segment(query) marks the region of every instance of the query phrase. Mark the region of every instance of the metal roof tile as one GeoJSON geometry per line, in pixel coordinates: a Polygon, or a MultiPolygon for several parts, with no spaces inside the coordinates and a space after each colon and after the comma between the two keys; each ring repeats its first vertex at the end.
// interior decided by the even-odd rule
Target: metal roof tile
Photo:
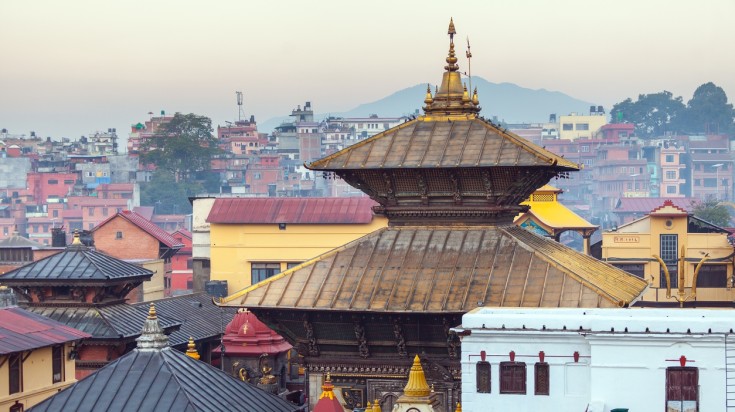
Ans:
{"type": "Polygon", "coordinates": [[[227,224],[274,224],[278,223],[297,224],[366,224],[371,222],[373,218],[372,207],[378,204],[367,197],[351,197],[347,198],[217,198],[207,218],[208,223],[227,224]]]}
{"type": "Polygon", "coordinates": [[[44,347],[90,337],[90,335],[81,331],[18,307],[0,308],[0,354],[6,354],[44,347]]]}

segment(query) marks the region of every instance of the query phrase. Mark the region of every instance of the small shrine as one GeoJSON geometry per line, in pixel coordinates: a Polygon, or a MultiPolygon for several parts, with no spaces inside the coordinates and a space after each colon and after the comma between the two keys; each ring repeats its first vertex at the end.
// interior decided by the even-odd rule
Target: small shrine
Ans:
{"type": "Polygon", "coordinates": [[[522,204],[528,206],[529,210],[518,215],[515,219],[514,224],[540,235],[552,238],[559,242],[561,234],[567,231],[574,231],[583,237],[583,252],[589,255],[590,238],[599,227],[590,223],[559,202],[558,195],[564,191],[547,184],[532,193],[522,204]]]}

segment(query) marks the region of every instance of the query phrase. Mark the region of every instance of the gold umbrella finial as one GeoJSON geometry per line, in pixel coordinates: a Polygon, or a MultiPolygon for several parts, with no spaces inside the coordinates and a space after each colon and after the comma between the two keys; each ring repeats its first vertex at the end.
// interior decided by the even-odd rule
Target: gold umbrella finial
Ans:
{"type": "Polygon", "coordinates": [[[427,84],[427,89],[426,96],[424,102],[425,104],[429,105],[433,103],[433,98],[429,84],[427,84]]]}
{"type": "Polygon", "coordinates": [[[188,343],[186,352],[186,355],[196,360],[200,360],[200,356],[197,351],[196,348],[195,341],[194,343],[193,337],[190,337],[188,343]]]}
{"type": "Polygon", "coordinates": [[[157,315],[155,307],[153,303],[151,303],[149,308],[148,319],[151,320],[157,319],[157,315]]]}
{"type": "Polygon", "coordinates": [[[480,105],[479,104],[479,100],[478,96],[477,87],[475,87],[472,98],[472,103],[476,106],[480,105]]]}
{"type": "Polygon", "coordinates": [[[453,22],[453,18],[451,16],[448,30],[449,37],[450,35],[450,40],[454,41],[453,40],[453,37],[456,33],[455,27],[453,22]]]}

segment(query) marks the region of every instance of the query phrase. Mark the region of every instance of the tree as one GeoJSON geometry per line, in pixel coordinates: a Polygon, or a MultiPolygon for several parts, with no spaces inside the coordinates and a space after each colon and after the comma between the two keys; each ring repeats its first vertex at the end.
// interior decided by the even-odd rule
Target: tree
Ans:
{"type": "Polygon", "coordinates": [[[719,203],[719,201],[713,196],[708,196],[705,200],[693,202],[693,209],[692,211],[693,215],[703,220],[718,226],[723,227],[730,226],[731,215],[727,207],[719,203]]]}
{"type": "Polygon", "coordinates": [[[664,135],[667,132],[676,132],[680,125],[682,115],[686,108],[681,97],[673,97],[672,92],[663,91],[659,93],[638,95],[638,100],[634,102],[629,98],[613,106],[611,113],[613,121],[633,123],[636,128],[636,135],[645,138],[652,138],[664,135]]]}
{"type": "Polygon", "coordinates": [[[215,138],[212,133],[211,119],[204,116],[176,113],[171,121],[161,126],[154,136],[143,143],[141,161],[145,164],[153,164],[158,169],[162,169],[172,173],[176,182],[191,180],[195,173],[210,170],[212,157],[220,152],[215,138]]]}
{"type": "Polygon", "coordinates": [[[198,182],[176,181],[172,172],[162,169],[158,169],[153,174],[150,181],[141,185],[141,204],[154,207],[154,214],[191,214],[192,208],[188,198],[202,192],[202,186],[198,182]]]}
{"type": "Polygon", "coordinates": [[[708,82],[698,87],[695,91],[692,98],[688,103],[684,123],[686,130],[693,133],[724,134],[728,134],[735,131],[735,111],[732,104],[728,103],[727,96],[723,89],[717,86],[713,82],[708,82]]]}

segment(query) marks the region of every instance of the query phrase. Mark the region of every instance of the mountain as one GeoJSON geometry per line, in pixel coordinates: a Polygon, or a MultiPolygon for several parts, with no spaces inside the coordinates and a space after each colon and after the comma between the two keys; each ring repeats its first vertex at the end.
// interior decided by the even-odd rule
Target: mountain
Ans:
{"type": "MultiPolygon", "coordinates": [[[[531,89],[522,87],[512,83],[492,83],[480,77],[472,77],[472,88],[477,87],[480,103],[482,108],[481,115],[487,118],[493,118],[510,123],[537,122],[547,121],[550,113],[567,114],[572,112],[586,113],[592,103],[573,98],[563,93],[541,89],[531,89]]],[[[371,114],[377,114],[383,117],[390,117],[411,114],[422,107],[426,91],[426,84],[420,84],[396,92],[377,101],[363,104],[349,111],[328,114],[335,117],[367,117],[371,114]]],[[[289,115],[270,119],[258,125],[259,131],[270,133],[273,129],[284,121],[290,120],[289,115]]],[[[315,119],[322,120],[327,114],[315,114],[315,119]]]]}

